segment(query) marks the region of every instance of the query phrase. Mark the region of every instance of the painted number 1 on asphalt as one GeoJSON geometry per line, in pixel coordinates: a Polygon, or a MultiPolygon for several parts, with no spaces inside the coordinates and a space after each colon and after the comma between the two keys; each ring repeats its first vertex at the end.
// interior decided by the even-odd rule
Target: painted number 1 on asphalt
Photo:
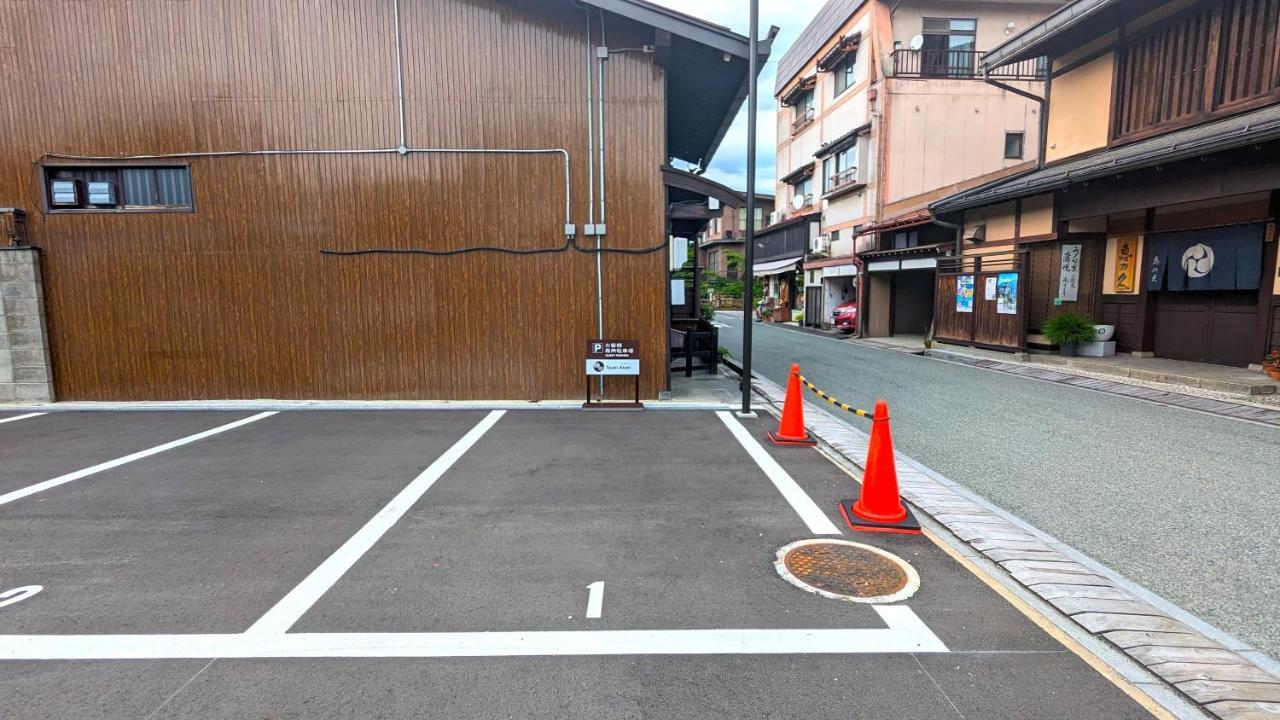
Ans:
{"type": "Polygon", "coordinates": [[[586,614],[586,618],[591,619],[601,619],[604,587],[604,581],[598,581],[587,586],[589,593],[588,605],[586,614]]]}

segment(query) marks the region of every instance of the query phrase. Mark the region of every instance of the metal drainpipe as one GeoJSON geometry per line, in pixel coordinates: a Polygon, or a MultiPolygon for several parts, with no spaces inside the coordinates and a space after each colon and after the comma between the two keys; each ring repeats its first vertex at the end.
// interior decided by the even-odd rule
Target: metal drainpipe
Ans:
{"type": "MultiPolygon", "coordinates": [[[[598,9],[600,22],[600,45],[604,50],[603,55],[597,50],[597,73],[598,85],[596,95],[598,111],[599,193],[600,211],[596,237],[597,324],[600,337],[604,338],[603,293],[603,261],[602,242],[604,233],[600,229],[607,231],[605,189],[605,176],[606,172],[605,145],[604,67],[608,55],[604,13],[603,9],[598,9]]],[[[599,377],[599,390],[602,397],[604,393],[604,376],[599,377]]]]}
{"type": "Polygon", "coordinates": [[[403,73],[402,67],[403,63],[402,54],[402,27],[399,0],[395,0],[394,7],[395,28],[396,32],[395,42],[396,60],[396,71],[397,93],[399,120],[399,152],[403,155],[407,154],[406,125],[406,118],[403,73]]]}
{"type": "Polygon", "coordinates": [[[932,218],[932,223],[948,229],[952,229],[955,233],[955,251],[958,258],[963,255],[963,224],[958,224],[944,221],[936,218],[932,218]]]}

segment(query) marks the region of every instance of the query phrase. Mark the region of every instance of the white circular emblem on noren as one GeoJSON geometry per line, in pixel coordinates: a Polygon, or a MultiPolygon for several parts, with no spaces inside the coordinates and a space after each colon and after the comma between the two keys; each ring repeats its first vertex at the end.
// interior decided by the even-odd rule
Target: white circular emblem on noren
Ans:
{"type": "Polygon", "coordinates": [[[1207,276],[1212,270],[1215,260],[1214,252],[1211,248],[1203,244],[1196,244],[1187,249],[1182,256],[1182,267],[1190,278],[1198,278],[1207,276]]]}

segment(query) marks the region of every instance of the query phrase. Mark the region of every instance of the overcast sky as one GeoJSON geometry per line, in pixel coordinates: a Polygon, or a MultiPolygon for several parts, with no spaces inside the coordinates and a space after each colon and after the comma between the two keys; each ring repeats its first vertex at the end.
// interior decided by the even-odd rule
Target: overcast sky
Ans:
{"type": "MultiPolygon", "coordinates": [[[[757,191],[770,194],[775,193],[775,159],[776,139],[775,104],[772,96],[775,79],[777,62],[826,0],[759,0],[759,16],[760,36],[764,37],[771,24],[781,28],[767,65],[762,70],[759,81],[759,91],[757,151],[757,191]]],[[[744,189],[747,130],[747,109],[745,104],[713,159],[707,176],[736,189],[744,189]]],[[[653,0],[657,3],[727,27],[742,35],[748,34],[749,0],[653,0]]]]}

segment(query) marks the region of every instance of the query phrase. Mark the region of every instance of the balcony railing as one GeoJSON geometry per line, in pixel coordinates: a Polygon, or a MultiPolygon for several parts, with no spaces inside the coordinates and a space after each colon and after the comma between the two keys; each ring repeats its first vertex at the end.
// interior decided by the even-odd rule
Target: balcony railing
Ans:
{"type": "Polygon", "coordinates": [[[856,183],[858,176],[858,171],[857,167],[851,167],[828,178],[826,187],[828,193],[834,192],[856,183]]]}
{"type": "Polygon", "coordinates": [[[797,210],[803,210],[808,208],[812,206],[814,201],[814,196],[811,194],[806,194],[802,196],[802,203],[794,208],[797,210]]]}
{"type": "Polygon", "coordinates": [[[791,130],[793,135],[799,132],[809,125],[813,123],[816,116],[815,108],[809,107],[804,113],[799,115],[792,123],[791,130]]]}
{"type": "MultiPolygon", "coordinates": [[[[922,50],[899,49],[892,52],[894,77],[911,78],[929,78],[972,79],[981,77],[978,67],[985,52],[969,50],[922,50]]],[[[1032,58],[990,70],[988,77],[1003,80],[1044,80],[1047,76],[1047,58],[1032,58]]]]}

